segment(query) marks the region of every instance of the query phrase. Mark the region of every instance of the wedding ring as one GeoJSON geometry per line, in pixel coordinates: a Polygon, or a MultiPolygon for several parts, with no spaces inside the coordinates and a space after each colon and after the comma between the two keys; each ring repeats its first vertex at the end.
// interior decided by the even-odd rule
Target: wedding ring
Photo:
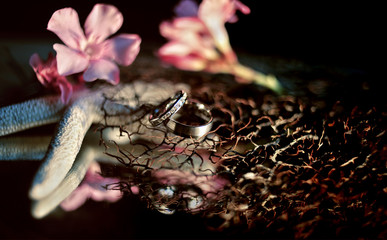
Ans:
{"type": "Polygon", "coordinates": [[[189,137],[198,138],[202,137],[210,131],[213,123],[213,118],[210,110],[203,104],[193,100],[187,100],[182,108],[170,117],[168,122],[166,122],[166,126],[169,130],[175,134],[185,137],[189,137]]]}
{"type": "Polygon", "coordinates": [[[175,96],[168,99],[163,102],[153,110],[154,111],[150,114],[149,119],[150,123],[154,126],[156,126],[160,124],[164,121],[171,117],[173,115],[183,106],[187,99],[187,94],[185,91],[181,90],[175,94],[175,96]]]}

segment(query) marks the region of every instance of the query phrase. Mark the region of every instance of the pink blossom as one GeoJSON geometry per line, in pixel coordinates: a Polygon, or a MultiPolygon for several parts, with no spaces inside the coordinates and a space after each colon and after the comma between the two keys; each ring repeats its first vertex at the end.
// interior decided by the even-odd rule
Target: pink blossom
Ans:
{"type": "MultiPolygon", "coordinates": [[[[221,162],[220,160],[215,162],[211,159],[209,150],[201,149],[194,152],[201,156],[196,159],[194,158],[190,159],[192,164],[193,169],[167,168],[162,168],[152,171],[152,176],[158,180],[158,182],[164,185],[157,189],[149,196],[152,201],[153,206],[162,213],[170,215],[174,213],[177,206],[181,206],[186,210],[193,213],[200,211],[211,205],[211,203],[216,203],[219,199],[223,197],[222,191],[229,181],[215,174],[211,174],[221,162]],[[199,169],[197,168],[199,163],[200,165],[199,169]],[[210,175],[203,175],[206,173],[210,175]]],[[[163,145],[162,147],[165,151],[170,150],[172,154],[175,154],[181,156],[191,156],[192,150],[181,147],[172,147],[168,145],[163,145]]]]}
{"type": "Polygon", "coordinates": [[[224,25],[227,22],[234,22],[238,19],[235,14],[236,10],[241,10],[245,14],[250,14],[250,9],[237,0],[203,0],[203,1],[198,10],[198,16],[204,23],[213,37],[215,45],[221,52],[225,53],[232,52],[227,31],[224,25]]]}
{"type": "Polygon", "coordinates": [[[207,25],[215,24],[214,23],[219,21],[223,23],[223,24],[227,22],[233,23],[237,21],[238,19],[236,15],[236,11],[238,10],[245,14],[250,14],[250,8],[245,5],[241,2],[237,0],[203,0],[200,9],[198,10],[198,14],[199,18],[206,22],[207,25]]]}
{"type": "Polygon", "coordinates": [[[174,11],[177,16],[180,17],[196,17],[197,15],[198,10],[198,6],[196,2],[191,0],[181,0],[179,4],[175,7],[174,11]]]}
{"type": "Polygon", "coordinates": [[[168,185],[194,185],[200,188],[204,194],[210,194],[206,196],[216,197],[216,193],[222,189],[228,184],[227,180],[215,175],[213,176],[199,176],[192,174],[194,173],[184,171],[168,169],[164,169],[155,171],[153,175],[158,179],[159,179],[160,183],[168,185]]]}
{"type": "Polygon", "coordinates": [[[107,185],[116,183],[120,180],[113,178],[105,178],[100,175],[101,170],[99,164],[94,161],[89,168],[83,181],[77,189],[72,192],[70,196],[65,199],[61,204],[62,208],[67,211],[72,211],[78,208],[85,203],[88,199],[92,199],[96,201],[102,201],[115,202],[122,198],[122,194],[120,190],[116,189],[107,189],[105,188],[107,185]]]}
{"type": "MultiPolygon", "coordinates": [[[[194,185],[200,188],[204,194],[209,194],[206,196],[212,197],[216,197],[216,193],[225,187],[229,182],[229,181],[216,175],[198,175],[192,172],[178,169],[160,169],[153,172],[153,176],[158,179],[159,182],[166,185],[194,185]]],[[[212,165],[216,168],[221,162],[214,163],[213,160],[210,160],[210,153],[206,150],[198,150],[197,153],[201,155],[202,167],[206,166],[207,164],[212,165]]],[[[177,154],[190,154],[189,150],[180,147],[176,147],[172,150],[177,154]]],[[[166,146],[164,147],[167,149],[170,147],[166,146]]]]}
{"type": "Polygon", "coordinates": [[[224,23],[237,21],[236,11],[238,10],[245,14],[249,14],[251,9],[237,0],[203,0],[198,7],[193,0],[182,0],[175,10],[177,17],[170,22],[162,22],[160,25],[160,31],[161,35],[170,40],[158,50],[158,56],[163,62],[171,65],[183,70],[194,71],[204,71],[212,73],[224,73],[234,75],[236,80],[241,83],[255,83],[269,88],[278,93],[282,93],[283,89],[276,77],[272,75],[267,75],[240,64],[235,53],[230,44],[228,34],[224,23]]]}
{"type": "Polygon", "coordinates": [[[216,72],[229,72],[229,65],[237,63],[237,59],[230,45],[228,35],[224,25],[227,21],[236,21],[235,10],[242,10],[243,13],[249,13],[249,8],[236,0],[204,0],[198,8],[193,1],[185,0],[178,5],[175,10],[178,16],[171,22],[161,22],[160,29],[161,34],[170,41],[159,49],[158,54],[162,61],[173,65],[178,68],[185,70],[216,72]]]}
{"type": "MultiPolygon", "coordinates": [[[[177,197],[181,199],[185,199],[184,201],[187,205],[185,206],[187,211],[194,212],[200,211],[206,204],[201,194],[205,195],[207,200],[214,202],[222,196],[222,191],[229,181],[217,175],[199,175],[191,171],[176,169],[158,169],[151,174],[162,184],[166,186],[159,189],[155,197],[153,204],[159,211],[165,214],[171,214],[176,211],[170,205],[172,198],[177,197]],[[200,188],[200,192],[189,188],[186,188],[180,192],[175,192],[177,185],[191,186],[195,186],[196,189],[200,188]]],[[[210,170],[221,162],[217,162],[213,167],[207,165],[207,164],[212,165],[215,164],[210,160],[210,155],[208,151],[204,150],[199,150],[198,154],[200,154],[202,163],[201,164],[202,170],[206,169],[206,164],[209,171],[210,170]]],[[[189,150],[177,147],[172,150],[177,154],[189,153],[189,150]]],[[[168,149],[167,145],[165,149],[168,149]]]]}
{"type": "Polygon", "coordinates": [[[53,89],[61,93],[61,98],[62,102],[67,104],[72,94],[73,88],[71,84],[68,81],[66,77],[59,75],[57,68],[57,62],[55,57],[50,53],[46,61],[44,61],[40,58],[38,54],[34,53],[30,58],[29,63],[35,72],[38,79],[41,83],[45,87],[53,89]]]}
{"type": "Polygon", "coordinates": [[[88,82],[98,79],[102,79],[114,84],[119,83],[119,69],[117,64],[128,66],[134,61],[139,51],[139,47],[141,40],[139,36],[135,34],[120,34],[112,38],[106,39],[111,35],[115,33],[121,28],[123,21],[122,13],[115,7],[111,5],[101,4],[96,4],[85,21],[84,27],[85,31],[82,30],[77,12],[71,8],[65,8],[55,11],[48,23],[47,29],[55,33],[66,45],[60,44],[54,44],[54,48],[57,53],[57,68],[60,75],[66,76],[84,71],[83,75],[83,79],[88,82]]]}

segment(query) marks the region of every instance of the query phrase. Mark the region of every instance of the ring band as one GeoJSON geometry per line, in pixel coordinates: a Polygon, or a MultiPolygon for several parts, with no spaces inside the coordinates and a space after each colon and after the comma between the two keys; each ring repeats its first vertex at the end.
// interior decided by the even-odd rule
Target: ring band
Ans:
{"type": "Polygon", "coordinates": [[[203,136],[208,133],[211,129],[213,122],[213,118],[211,113],[209,109],[203,104],[193,100],[187,100],[184,105],[180,110],[170,117],[168,122],[166,123],[166,127],[171,131],[176,134],[184,137],[188,137],[199,138],[203,136]]]}
{"type": "Polygon", "coordinates": [[[150,115],[149,118],[150,123],[154,126],[156,126],[160,124],[164,121],[169,118],[173,115],[183,106],[187,99],[187,94],[185,91],[181,90],[176,93],[174,97],[168,99],[163,102],[157,107],[156,107],[150,115]]]}

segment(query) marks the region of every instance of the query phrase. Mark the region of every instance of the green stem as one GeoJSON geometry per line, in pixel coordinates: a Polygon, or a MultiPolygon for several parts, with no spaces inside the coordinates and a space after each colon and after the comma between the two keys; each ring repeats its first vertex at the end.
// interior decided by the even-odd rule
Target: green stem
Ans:
{"type": "Polygon", "coordinates": [[[270,74],[266,75],[260,72],[254,70],[238,63],[232,66],[232,74],[233,74],[237,77],[239,77],[248,81],[268,88],[272,90],[278,94],[282,94],[283,92],[283,88],[280,83],[275,76],[270,74]]]}

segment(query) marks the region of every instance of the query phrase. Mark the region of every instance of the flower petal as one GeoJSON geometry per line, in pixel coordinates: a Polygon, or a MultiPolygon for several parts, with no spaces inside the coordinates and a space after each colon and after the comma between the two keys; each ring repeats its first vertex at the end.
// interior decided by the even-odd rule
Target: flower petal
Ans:
{"type": "Polygon", "coordinates": [[[122,25],[123,21],[123,17],[121,12],[115,7],[111,5],[101,4],[96,4],[87,18],[85,22],[85,33],[89,43],[99,43],[103,42],[106,38],[115,33],[119,30],[122,25]]]}
{"type": "Polygon", "coordinates": [[[198,8],[198,7],[197,3],[192,0],[183,0],[179,2],[179,3],[174,9],[174,11],[178,18],[179,17],[193,17],[197,16],[198,8]]]}
{"type": "Polygon", "coordinates": [[[90,198],[92,189],[88,185],[84,184],[81,184],[78,188],[73,191],[70,196],[69,196],[60,204],[61,208],[65,210],[66,211],[72,211],[77,209],[81,206],[86,202],[86,200],[90,198]]]}
{"type": "Polygon", "coordinates": [[[251,12],[250,8],[241,2],[237,0],[234,0],[235,8],[240,11],[244,14],[246,14],[246,15],[251,13],[251,12]]]}
{"type": "Polygon", "coordinates": [[[86,69],[89,63],[89,62],[88,58],[84,55],[64,45],[60,44],[54,44],[54,48],[57,53],[57,66],[59,75],[65,76],[81,72],[86,69]]]}
{"type": "Polygon", "coordinates": [[[182,18],[177,18],[170,22],[165,21],[160,24],[160,32],[163,37],[170,39],[179,39],[188,38],[193,34],[197,34],[204,33],[207,31],[205,26],[201,20],[195,17],[180,17],[182,18]]]}
{"type": "Polygon", "coordinates": [[[37,53],[35,53],[30,57],[29,62],[30,66],[32,67],[37,77],[37,78],[42,85],[46,85],[46,82],[44,78],[41,74],[40,71],[43,67],[43,63],[44,64],[40,57],[37,53]]]}
{"type": "Polygon", "coordinates": [[[159,50],[158,53],[160,56],[172,55],[177,56],[183,56],[188,55],[192,53],[192,49],[189,45],[176,41],[171,41],[162,46],[159,50]]]}
{"type": "Polygon", "coordinates": [[[64,9],[57,10],[52,16],[48,23],[47,29],[53,32],[68,46],[75,49],[81,49],[84,44],[86,43],[86,39],[82,29],[79,23],[79,18],[77,13],[74,9],[70,8],[62,8],[64,9]]]}
{"type": "Polygon", "coordinates": [[[38,71],[39,66],[41,66],[43,62],[42,61],[40,57],[37,53],[35,53],[30,57],[29,62],[30,65],[36,73],[37,69],[38,71]]]}
{"type": "Polygon", "coordinates": [[[196,49],[191,46],[181,42],[176,41],[172,41],[163,45],[158,51],[158,56],[163,62],[171,64],[180,69],[192,71],[199,71],[204,70],[207,66],[209,60],[213,60],[218,58],[217,53],[213,49],[201,48],[196,49]]]}
{"type": "Polygon", "coordinates": [[[228,51],[232,51],[229,41],[228,33],[224,25],[225,23],[230,17],[232,11],[233,9],[235,13],[235,6],[231,0],[204,0],[199,7],[198,13],[198,17],[204,22],[214,39],[216,45],[222,53],[227,53],[228,51]]]}
{"type": "Polygon", "coordinates": [[[113,60],[119,64],[125,66],[127,66],[131,64],[139,53],[140,49],[141,38],[135,34],[121,34],[113,38],[105,41],[104,51],[103,56],[113,60]]]}
{"type": "Polygon", "coordinates": [[[207,28],[200,19],[196,18],[184,17],[182,18],[178,18],[171,22],[162,22],[160,25],[160,33],[165,37],[172,41],[177,41],[188,45],[197,52],[201,55],[205,55],[212,58],[215,55],[211,52],[214,52],[214,42],[212,36],[208,31],[207,28]]]}
{"type": "Polygon", "coordinates": [[[159,50],[158,54],[161,61],[165,63],[170,64],[179,69],[190,71],[201,71],[205,69],[206,67],[207,61],[204,59],[196,55],[181,55],[173,54],[169,51],[173,49],[163,49],[163,47],[159,50]]]}
{"type": "Polygon", "coordinates": [[[61,99],[63,103],[67,104],[69,101],[71,97],[73,90],[72,86],[67,80],[65,77],[62,77],[62,78],[58,80],[58,83],[61,94],[61,99]]]}
{"type": "MultiPolygon", "coordinates": [[[[94,200],[95,201],[102,201],[115,202],[121,199],[122,198],[122,194],[120,190],[116,189],[105,189],[104,187],[109,184],[107,184],[99,183],[101,184],[99,188],[98,189],[96,188],[91,187],[92,190],[91,191],[90,198],[94,200]]],[[[110,184],[117,182],[117,179],[115,182],[111,182],[110,184]]],[[[115,180],[113,179],[112,179],[110,180],[115,180]]]]}
{"type": "Polygon", "coordinates": [[[94,60],[90,61],[90,65],[89,66],[83,75],[84,80],[88,82],[94,81],[98,79],[102,79],[107,81],[114,85],[118,84],[120,79],[119,76],[119,69],[117,65],[113,62],[105,59],[101,59],[97,60],[94,60]]]}
{"type": "MultiPolygon", "coordinates": [[[[175,65],[174,63],[175,67],[176,67],[183,70],[192,71],[204,71],[206,68],[207,62],[203,59],[199,57],[195,56],[185,56],[187,57],[180,58],[176,58],[174,59],[175,65]]],[[[174,58],[172,57],[169,59],[171,60],[174,58]]]]}
{"type": "Polygon", "coordinates": [[[219,55],[216,51],[211,45],[209,46],[204,46],[206,45],[204,41],[204,39],[198,39],[197,37],[193,36],[189,41],[188,39],[181,41],[171,41],[167,43],[159,49],[159,54],[164,55],[171,55],[182,56],[186,55],[193,54],[197,55],[205,59],[209,60],[213,60],[218,59],[219,55]]]}
{"type": "Polygon", "coordinates": [[[234,0],[203,0],[199,7],[198,13],[198,17],[203,20],[207,22],[207,18],[209,21],[209,19],[218,20],[224,23],[231,17],[235,14],[235,5],[234,0]]]}

